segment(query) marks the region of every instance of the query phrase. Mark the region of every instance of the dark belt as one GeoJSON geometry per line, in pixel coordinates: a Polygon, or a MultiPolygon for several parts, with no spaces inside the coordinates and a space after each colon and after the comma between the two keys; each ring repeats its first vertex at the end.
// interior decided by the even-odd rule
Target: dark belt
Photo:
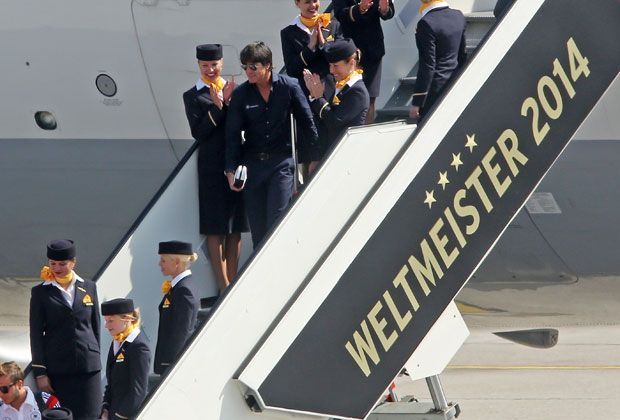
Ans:
{"type": "Polygon", "coordinates": [[[249,158],[254,159],[261,161],[265,161],[271,159],[275,157],[285,157],[288,155],[285,153],[280,152],[278,153],[265,153],[261,152],[259,153],[252,153],[248,155],[249,158]]]}

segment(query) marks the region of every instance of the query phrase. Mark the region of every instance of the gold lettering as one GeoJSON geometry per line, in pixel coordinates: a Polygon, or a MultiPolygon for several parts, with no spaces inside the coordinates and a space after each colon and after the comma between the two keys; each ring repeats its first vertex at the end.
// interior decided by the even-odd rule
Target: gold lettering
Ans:
{"type": "Polygon", "coordinates": [[[425,239],[421,241],[421,246],[424,262],[423,266],[413,255],[408,258],[409,264],[426,296],[430,293],[430,290],[424,279],[428,279],[435,286],[435,277],[434,273],[437,272],[438,280],[443,277],[444,273],[436,257],[425,239]]]}
{"type": "Polygon", "coordinates": [[[472,173],[466,180],[465,184],[468,189],[473,185],[481,200],[487,212],[488,213],[492,212],[493,206],[480,182],[479,178],[482,173],[482,169],[478,166],[477,166],[472,173]]]}
{"type": "Polygon", "coordinates": [[[363,339],[358,331],[354,332],[353,337],[355,344],[355,349],[349,340],[344,346],[367,378],[370,375],[371,371],[366,355],[370,357],[373,363],[376,365],[380,362],[380,358],[366,322],[364,319],[360,325],[364,334],[364,338],[363,339]]]}
{"type": "Polygon", "coordinates": [[[440,236],[440,231],[444,225],[443,221],[440,217],[429,232],[429,235],[432,240],[442,259],[447,269],[449,269],[453,262],[458,257],[459,253],[458,249],[455,246],[449,254],[446,250],[446,246],[448,243],[448,238],[446,235],[440,236]]]}
{"type": "MultiPolygon", "coordinates": [[[[451,228],[461,247],[464,248],[467,242],[460,228],[457,223],[453,214],[450,207],[446,207],[444,211],[445,216],[449,223],[451,228]]],[[[460,190],[463,191],[465,190],[460,190]]]]}
{"type": "Polygon", "coordinates": [[[401,315],[388,289],[383,293],[383,297],[387,305],[387,306],[396,322],[401,332],[402,332],[411,320],[412,316],[411,311],[407,310],[404,315],[401,315]]]}
{"type": "Polygon", "coordinates": [[[500,136],[497,141],[497,144],[503,156],[511,171],[513,176],[517,176],[519,172],[519,168],[515,163],[515,161],[519,163],[523,166],[528,162],[528,158],[523,153],[518,150],[518,139],[516,133],[510,129],[506,129],[500,136]],[[511,143],[511,148],[507,147],[506,143],[509,139],[511,143]]]}
{"type": "Polygon", "coordinates": [[[420,306],[409,284],[406,279],[406,275],[409,271],[408,266],[404,265],[398,275],[394,278],[393,283],[395,287],[401,286],[403,289],[414,311],[418,310],[420,306]]]}
{"type": "Polygon", "coordinates": [[[484,168],[499,197],[501,198],[507,190],[511,184],[512,180],[507,176],[501,183],[498,177],[498,175],[501,169],[498,163],[494,165],[491,162],[496,155],[496,151],[493,146],[485,155],[482,160],[482,165],[484,168]]]}
{"type": "Polygon", "coordinates": [[[466,198],[466,189],[461,189],[455,194],[454,199],[454,209],[458,216],[462,218],[467,217],[472,217],[472,222],[465,229],[467,235],[471,236],[476,232],[479,226],[480,222],[480,218],[479,213],[475,206],[471,205],[463,206],[461,204],[462,199],[466,198]]]}
{"type": "Polygon", "coordinates": [[[383,347],[386,352],[388,351],[397,339],[398,335],[396,331],[392,332],[388,338],[384,331],[385,327],[387,326],[387,322],[385,318],[377,319],[378,312],[384,307],[379,300],[368,314],[368,319],[383,347]]]}

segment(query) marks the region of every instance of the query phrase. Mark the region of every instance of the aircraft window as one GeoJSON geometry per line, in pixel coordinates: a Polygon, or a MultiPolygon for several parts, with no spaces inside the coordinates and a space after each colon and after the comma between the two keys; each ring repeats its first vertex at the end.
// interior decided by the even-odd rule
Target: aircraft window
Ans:
{"type": "Polygon", "coordinates": [[[47,130],[55,130],[57,127],[57,123],[55,118],[51,112],[45,111],[39,111],[35,113],[35,121],[38,126],[42,129],[47,130]]]}
{"type": "Polygon", "coordinates": [[[117,86],[115,82],[109,75],[105,74],[99,74],[96,79],[95,83],[97,88],[101,94],[108,97],[112,97],[116,95],[117,91],[117,86]]]}

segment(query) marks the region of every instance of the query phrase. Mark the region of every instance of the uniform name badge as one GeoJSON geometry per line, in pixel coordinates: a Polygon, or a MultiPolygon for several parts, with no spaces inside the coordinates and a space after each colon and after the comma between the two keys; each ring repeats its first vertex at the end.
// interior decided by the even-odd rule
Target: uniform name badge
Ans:
{"type": "Polygon", "coordinates": [[[85,306],[93,306],[92,298],[87,294],[86,294],[83,299],[82,301],[85,306]]]}
{"type": "Polygon", "coordinates": [[[163,309],[167,309],[171,304],[171,303],[167,297],[166,297],[163,303],[162,307],[163,309]]]}
{"type": "Polygon", "coordinates": [[[116,363],[120,363],[124,362],[125,358],[124,353],[122,352],[120,352],[116,358],[116,363]]]}

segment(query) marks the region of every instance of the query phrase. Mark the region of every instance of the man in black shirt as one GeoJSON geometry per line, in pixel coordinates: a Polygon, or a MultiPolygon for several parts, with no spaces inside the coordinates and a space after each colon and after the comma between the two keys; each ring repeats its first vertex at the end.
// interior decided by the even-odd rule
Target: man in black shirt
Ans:
{"type": "Polygon", "coordinates": [[[247,45],[241,52],[240,59],[249,81],[242,84],[234,91],[230,102],[226,126],[225,172],[232,190],[237,191],[244,190],[246,205],[254,247],[255,249],[289,204],[293,192],[294,162],[291,145],[291,126],[290,117],[291,111],[297,121],[297,127],[304,132],[300,137],[300,156],[306,156],[310,161],[310,173],[315,168],[320,152],[317,139],[317,132],[308,103],[299,84],[296,79],[273,72],[271,50],[262,41],[247,45]],[[234,186],[234,172],[239,165],[246,165],[248,175],[246,184],[240,188],[234,186]]]}

